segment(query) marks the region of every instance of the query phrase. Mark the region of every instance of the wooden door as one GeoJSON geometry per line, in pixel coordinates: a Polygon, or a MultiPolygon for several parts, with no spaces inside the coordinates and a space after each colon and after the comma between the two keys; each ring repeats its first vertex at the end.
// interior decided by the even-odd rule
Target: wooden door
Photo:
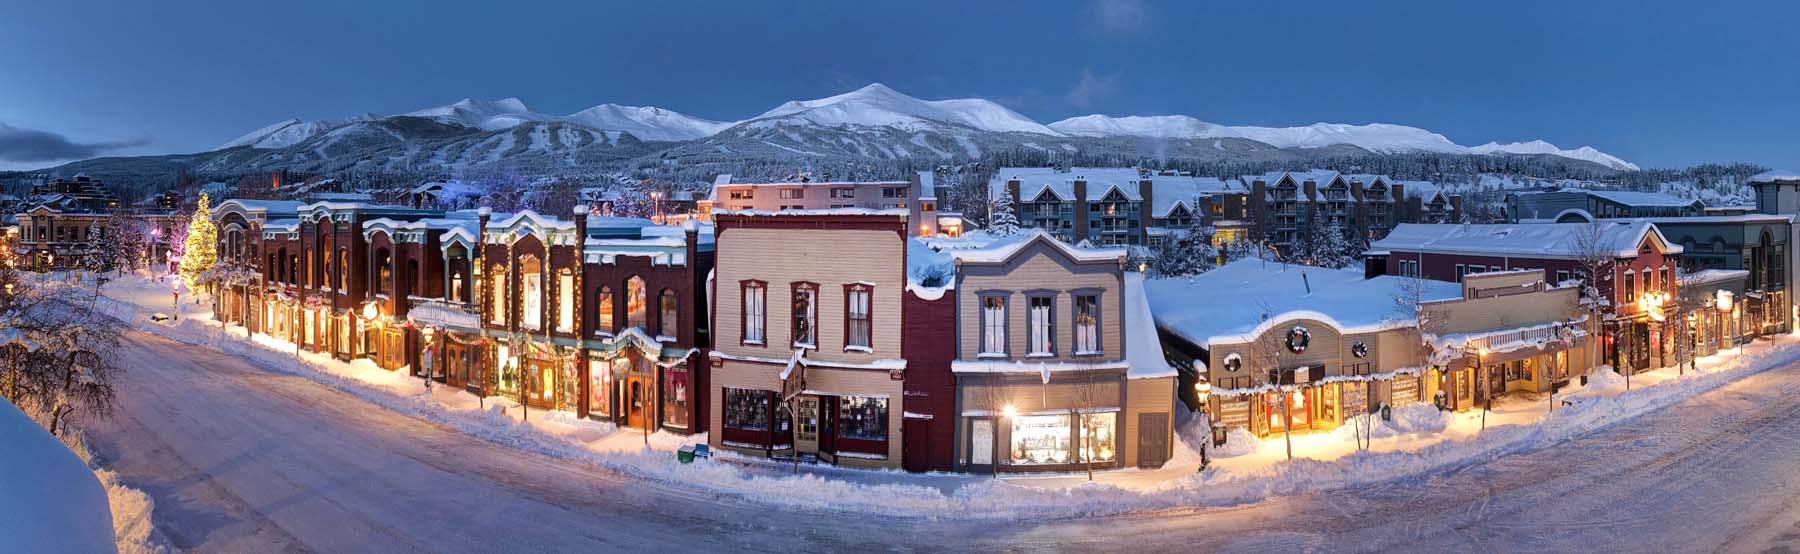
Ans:
{"type": "Polygon", "coordinates": [[[1159,468],[1167,462],[1170,452],[1168,421],[1169,413],[1140,413],[1138,424],[1138,468],[1159,468]]]}
{"type": "Polygon", "coordinates": [[[797,428],[795,433],[796,451],[800,453],[815,453],[819,451],[820,432],[822,416],[821,403],[819,397],[807,395],[795,398],[796,422],[797,428]]]}
{"type": "Polygon", "coordinates": [[[921,472],[931,470],[932,457],[929,420],[908,418],[903,420],[903,468],[908,471],[921,472]]]}
{"type": "Polygon", "coordinates": [[[838,398],[834,396],[820,397],[820,414],[819,443],[817,449],[820,459],[828,462],[835,463],[835,443],[838,403],[838,398]]]}
{"type": "Polygon", "coordinates": [[[627,377],[625,390],[626,412],[626,426],[642,429],[646,424],[649,408],[649,384],[642,374],[634,371],[627,377]]]}

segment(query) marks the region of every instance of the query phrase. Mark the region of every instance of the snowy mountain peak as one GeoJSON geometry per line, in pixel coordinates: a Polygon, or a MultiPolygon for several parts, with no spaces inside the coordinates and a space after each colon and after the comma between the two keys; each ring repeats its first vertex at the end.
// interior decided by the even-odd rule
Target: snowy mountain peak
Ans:
{"type": "Polygon", "coordinates": [[[1098,114],[1070,118],[1049,124],[1050,128],[1067,134],[1081,136],[1108,136],[1123,135],[1159,138],[1182,138],[1202,136],[1210,132],[1216,132],[1221,126],[1183,115],[1114,117],[1098,114]]]}
{"type": "Polygon", "coordinates": [[[879,83],[874,83],[853,91],[820,99],[787,102],[750,120],[758,124],[796,123],[833,127],[889,127],[911,129],[946,123],[992,132],[1021,132],[1060,136],[1058,132],[994,102],[982,99],[923,100],[906,95],[879,83]]]}
{"type": "Polygon", "coordinates": [[[1638,166],[1617,157],[1600,151],[1589,146],[1584,146],[1573,149],[1562,149],[1553,144],[1543,140],[1531,140],[1531,141],[1503,144],[1491,142],[1468,149],[1470,153],[1481,154],[1545,154],[1574,159],[1589,161],[1619,170],[1639,170],[1638,166]]]}
{"type": "Polygon", "coordinates": [[[735,122],[724,122],[695,117],[657,107],[626,106],[608,103],[598,105],[570,115],[563,119],[573,123],[604,131],[625,131],[643,140],[658,141],[672,141],[689,140],[707,137],[735,124],[735,122]]]}

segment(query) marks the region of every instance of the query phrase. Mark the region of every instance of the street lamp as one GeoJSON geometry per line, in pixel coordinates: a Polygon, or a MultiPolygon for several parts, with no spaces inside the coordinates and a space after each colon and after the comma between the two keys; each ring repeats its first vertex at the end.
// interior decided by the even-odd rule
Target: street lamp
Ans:
{"type": "Polygon", "coordinates": [[[173,305],[172,320],[179,321],[179,304],[180,282],[178,280],[172,282],[173,305]]]}
{"type": "Polygon", "coordinates": [[[1488,353],[1487,349],[1483,346],[1477,348],[1476,352],[1477,356],[1477,366],[1482,375],[1484,393],[1484,408],[1481,421],[1481,430],[1485,431],[1485,423],[1487,414],[1491,409],[1493,395],[1490,370],[1485,364],[1485,357],[1488,353]]]}
{"type": "Polygon", "coordinates": [[[660,200],[663,194],[661,191],[650,191],[649,195],[653,201],[653,221],[661,225],[660,206],[660,200]]]}

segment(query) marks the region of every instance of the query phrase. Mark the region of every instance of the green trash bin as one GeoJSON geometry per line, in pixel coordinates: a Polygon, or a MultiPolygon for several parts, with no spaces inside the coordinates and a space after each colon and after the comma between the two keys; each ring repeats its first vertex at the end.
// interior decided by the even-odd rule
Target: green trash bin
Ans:
{"type": "Polygon", "coordinates": [[[683,447],[677,451],[677,456],[680,463],[685,464],[691,463],[694,459],[694,452],[692,447],[683,447]]]}

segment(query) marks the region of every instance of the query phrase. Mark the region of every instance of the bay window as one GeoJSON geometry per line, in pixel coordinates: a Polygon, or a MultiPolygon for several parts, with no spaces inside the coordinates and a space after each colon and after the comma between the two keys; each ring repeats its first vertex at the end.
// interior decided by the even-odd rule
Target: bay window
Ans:
{"type": "Polygon", "coordinates": [[[1078,355],[1089,354],[1095,354],[1100,352],[1099,330],[1099,310],[1098,297],[1094,295],[1076,295],[1074,299],[1075,308],[1074,321],[1075,340],[1074,353],[1078,355]]]}
{"type": "Polygon", "coordinates": [[[1006,320],[1006,300],[1004,296],[981,296],[981,322],[982,336],[980,354],[985,355],[998,355],[1003,356],[1007,353],[1006,320]]]}
{"type": "Polygon", "coordinates": [[[741,284],[742,296],[742,330],[741,343],[749,345],[765,345],[766,307],[766,285],[760,282],[748,281],[741,284]]]}
{"type": "Polygon", "coordinates": [[[1053,338],[1054,334],[1054,296],[1033,296],[1028,299],[1029,336],[1027,356],[1054,356],[1053,338]]]}
{"type": "Polygon", "coordinates": [[[798,283],[793,286],[792,293],[792,324],[791,328],[792,346],[796,348],[817,348],[817,286],[810,283],[798,283]]]}
{"type": "Polygon", "coordinates": [[[846,350],[853,349],[872,350],[872,324],[871,315],[872,289],[866,285],[858,284],[849,287],[846,294],[846,350]]]}

